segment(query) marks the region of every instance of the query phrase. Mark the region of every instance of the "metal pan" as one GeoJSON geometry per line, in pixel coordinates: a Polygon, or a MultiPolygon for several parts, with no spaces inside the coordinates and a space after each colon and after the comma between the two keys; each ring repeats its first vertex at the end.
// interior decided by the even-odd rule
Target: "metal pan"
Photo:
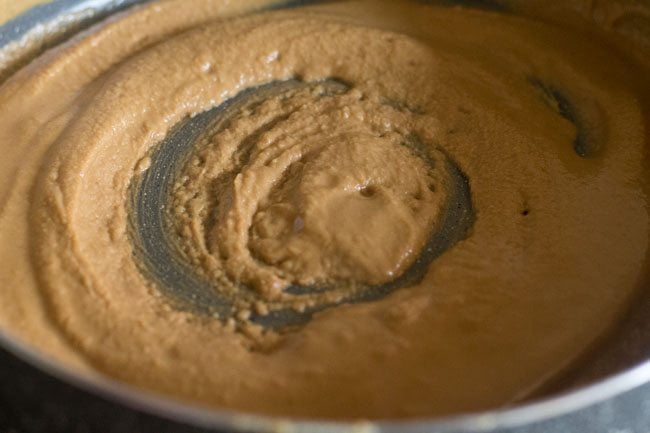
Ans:
{"type": "MultiPolygon", "coordinates": [[[[207,432],[312,432],[479,433],[650,433],[650,290],[643,293],[620,326],[595,350],[593,361],[568,374],[563,381],[546,390],[545,396],[512,408],[445,418],[372,422],[337,422],[301,419],[275,418],[204,408],[151,394],[105,378],[84,376],[56,363],[7,335],[0,333],[0,425],[17,432],[207,432]]],[[[34,8],[0,27],[0,69],[10,53],[14,71],[37,53],[117,11],[148,0],[57,0],[34,8]]],[[[439,0],[444,3],[494,9],[504,5],[497,0],[439,0]]],[[[293,1],[284,6],[295,8],[306,1],[293,1]]],[[[13,68],[5,68],[5,77],[13,68]]]]}

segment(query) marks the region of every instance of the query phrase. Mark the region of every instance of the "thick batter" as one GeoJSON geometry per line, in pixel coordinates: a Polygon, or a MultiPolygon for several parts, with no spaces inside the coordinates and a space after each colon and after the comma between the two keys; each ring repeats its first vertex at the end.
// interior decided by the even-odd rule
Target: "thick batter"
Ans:
{"type": "Polygon", "coordinates": [[[648,239],[647,182],[648,71],[596,28],[560,26],[506,13],[405,2],[343,2],[285,10],[261,11],[268,1],[160,0],[115,16],[44,54],[0,86],[0,327],[62,362],[167,395],[216,407],[267,414],[327,418],[397,418],[431,416],[490,408],[523,399],[584,355],[612,327],[644,282],[648,239]],[[178,302],[146,268],[133,226],[134,192],[154,163],[161,144],[187,119],[233,99],[227,113],[184,155],[162,212],[178,259],[232,303],[231,314],[204,314],[178,302]],[[305,323],[284,328],[267,327],[254,320],[284,309],[302,311],[315,311],[305,323]],[[420,275],[372,300],[354,298],[365,289],[389,286],[420,265],[420,275]],[[433,238],[456,231],[454,241],[434,256],[428,253],[433,238]],[[461,204],[467,208],[455,225],[448,221],[461,204]],[[460,185],[470,198],[464,205],[454,192],[460,185]]]}

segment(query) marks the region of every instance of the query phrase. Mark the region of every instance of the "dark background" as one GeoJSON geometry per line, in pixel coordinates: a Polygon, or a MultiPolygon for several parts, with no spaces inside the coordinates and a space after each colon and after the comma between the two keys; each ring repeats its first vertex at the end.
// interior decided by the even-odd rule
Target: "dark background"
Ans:
{"type": "Polygon", "coordinates": [[[0,433],[161,433],[204,433],[208,430],[191,428],[137,412],[128,408],[119,406],[110,401],[95,396],[62,382],[19,360],[13,355],[0,348],[0,433]]]}

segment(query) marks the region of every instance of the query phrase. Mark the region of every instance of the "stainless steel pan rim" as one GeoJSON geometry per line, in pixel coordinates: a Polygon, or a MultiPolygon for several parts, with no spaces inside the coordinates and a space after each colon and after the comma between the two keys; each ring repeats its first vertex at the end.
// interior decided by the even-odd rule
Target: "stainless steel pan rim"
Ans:
{"type": "MultiPolygon", "coordinates": [[[[167,398],[134,388],[106,377],[80,374],[48,358],[0,330],[0,346],[40,370],[64,382],[90,393],[133,409],[171,420],[202,428],[230,431],[287,432],[357,432],[434,433],[516,431],[523,426],[545,425],[549,422],[592,408],[642,388],[650,395],[650,360],[593,384],[540,401],[504,409],[443,418],[370,422],[366,421],[336,422],[312,419],[280,418],[253,415],[203,407],[167,398]]],[[[109,13],[137,3],[144,3],[150,0],[55,0],[47,4],[36,7],[0,27],[0,57],[4,49],[35,32],[43,31],[58,22],[60,17],[67,14],[78,14],[80,20],[88,20],[88,12],[92,13],[94,20],[109,13]]],[[[630,429],[607,429],[608,433],[633,433],[630,429]]],[[[650,413],[650,399],[646,409],[650,413]]]]}
{"type": "MultiPolygon", "coordinates": [[[[284,418],[252,415],[223,410],[217,410],[178,401],[141,390],[105,377],[95,376],[85,376],[61,365],[19,342],[5,333],[0,332],[0,345],[24,361],[64,382],[101,397],[156,416],[198,427],[228,431],[245,431],[295,433],[305,432],[339,433],[347,432],[362,433],[414,433],[489,432],[531,425],[555,419],[602,403],[650,383],[650,360],[597,383],[541,401],[506,409],[464,415],[430,419],[404,420],[335,422],[312,419],[284,418]]],[[[629,432],[629,430],[611,430],[612,433],[629,432]]]]}

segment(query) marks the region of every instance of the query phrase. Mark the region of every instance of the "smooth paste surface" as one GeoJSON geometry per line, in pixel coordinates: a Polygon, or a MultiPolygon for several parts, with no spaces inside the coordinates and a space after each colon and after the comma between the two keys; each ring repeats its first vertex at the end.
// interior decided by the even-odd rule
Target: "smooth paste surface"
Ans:
{"type": "Polygon", "coordinates": [[[90,372],[98,372],[150,390],[215,407],[275,415],[327,418],[399,418],[432,416],[491,408],[523,399],[583,355],[617,320],[644,281],[649,228],[645,188],[647,175],[648,73],[595,29],[563,27],[506,13],[405,2],[344,2],[286,10],[261,11],[267,1],[169,0],[155,2],[117,15],[39,57],[0,86],[0,327],[60,361],[90,372]],[[303,83],[262,97],[253,104],[237,109],[188,153],[164,211],[180,257],[223,294],[240,301],[230,317],[205,315],[183,308],[163,293],[141,264],[130,224],[132,188],[150,167],[159,145],[183,119],[206,111],[249,89],[284,82],[303,83]],[[391,283],[415,263],[453,201],[451,163],[461,172],[471,195],[472,223],[468,231],[427,266],[419,280],[374,301],[327,306],[302,325],[289,329],[268,329],[249,320],[252,313],[261,317],[279,307],[300,310],[325,302],[336,302],[360,287],[391,283]],[[296,294],[288,289],[296,285],[335,287],[330,291],[296,294]]]}

